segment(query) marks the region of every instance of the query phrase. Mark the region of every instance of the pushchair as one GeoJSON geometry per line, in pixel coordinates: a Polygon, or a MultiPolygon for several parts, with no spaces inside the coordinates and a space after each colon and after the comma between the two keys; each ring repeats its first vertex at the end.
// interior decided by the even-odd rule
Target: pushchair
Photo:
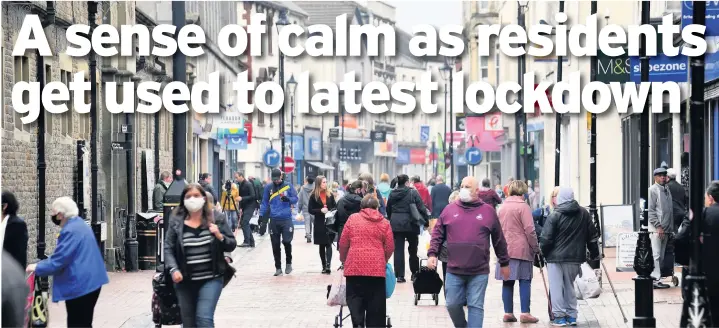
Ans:
{"type": "MultiPolygon", "coordinates": [[[[343,324],[344,320],[350,317],[350,314],[346,314],[346,316],[343,312],[344,306],[340,306],[339,313],[335,316],[334,321],[333,327],[336,328],[343,327],[343,324]]],[[[391,322],[391,318],[387,315],[386,322],[386,326],[387,328],[391,328],[392,326],[391,322]]],[[[332,285],[328,285],[327,288],[327,296],[325,297],[329,298],[330,293],[332,285]]]]}

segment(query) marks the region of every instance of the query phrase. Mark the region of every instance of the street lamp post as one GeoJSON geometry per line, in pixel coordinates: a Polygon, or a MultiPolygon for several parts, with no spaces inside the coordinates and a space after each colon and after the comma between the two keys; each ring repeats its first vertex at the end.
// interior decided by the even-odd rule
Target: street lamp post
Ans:
{"type": "MultiPolygon", "coordinates": [[[[282,105],[280,115],[280,126],[281,148],[281,169],[284,174],[285,170],[285,106],[282,105]]],[[[283,97],[284,95],[285,88],[284,81],[284,55],[278,47],[279,59],[279,84],[283,91],[283,97]]],[[[278,34],[281,29],[289,24],[287,16],[287,9],[282,9],[279,14],[278,21],[274,24],[277,26],[278,34]]]]}
{"type": "MultiPolygon", "coordinates": [[[[450,73],[452,69],[446,61],[444,65],[440,70],[441,76],[444,82],[444,102],[445,100],[444,109],[445,113],[444,118],[444,134],[442,140],[443,145],[442,150],[445,154],[444,159],[444,167],[445,182],[446,180],[446,175],[448,156],[447,130],[448,124],[448,118],[449,114],[448,109],[448,86],[447,82],[449,78],[450,73]]],[[[450,189],[454,187],[450,185],[450,189]]]]}
{"type": "MultiPolygon", "coordinates": [[[[188,169],[187,164],[187,115],[185,113],[171,115],[173,116],[173,166],[176,174],[175,181],[182,181],[184,177],[181,175],[188,169]]],[[[173,65],[172,76],[173,80],[184,84],[187,82],[186,69],[186,56],[180,51],[176,51],[173,55],[173,65]]],[[[173,1],[171,6],[172,12],[172,24],[179,29],[185,26],[186,21],[185,10],[185,1],[173,1]]],[[[179,105],[183,104],[184,100],[178,100],[173,103],[179,105]]]]}
{"type": "MultiPolygon", "coordinates": [[[[706,277],[701,270],[702,254],[702,244],[700,238],[702,234],[701,225],[704,221],[703,208],[704,193],[703,186],[705,182],[704,171],[705,160],[704,149],[705,138],[704,133],[705,108],[704,97],[705,62],[704,55],[691,58],[691,92],[690,129],[690,196],[690,207],[695,216],[691,222],[691,235],[693,251],[690,263],[690,274],[686,277],[687,287],[682,286],[688,291],[684,300],[680,327],[714,327],[712,314],[706,300],[706,277]]],[[[693,24],[706,25],[706,2],[700,1],[693,1],[693,24]]]]}
{"type": "MultiPolygon", "coordinates": [[[[633,322],[633,327],[656,327],[656,320],[653,316],[653,279],[650,275],[654,269],[654,262],[651,243],[648,230],[648,208],[647,204],[649,181],[647,176],[650,171],[649,166],[649,105],[646,103],[640,117],[640,179],[639,183],[640,195],[640,228],[634,260],[634,268],[637,275],[635,279],[635,315],[633,322]]],[[[649,82],[649,57],[647,57],[647,44],[646,35],[641,34],[640,41],[641,82],[649,82]]],[[[642,1],[641,6],[641,25],[650,24],[650,1],[642,1]]]]}
{"type": "MultiPolygon", "coordinates": [[[[99,220],[98,201],[98,174],[97,137],[98,132],[97,107],[97,80],[96,73],[97,67],[96,54],[92,49],[88,54],[90,81],[90,109],[91,131],[90,139],[91,149],[91,163],[90,167],[91,175],[91,222],[95,237],[104,259],[104,252],[102,248],[101,233],[101,229],[99,220]]],[[[96,18],[98,1],[88,1],[88,20],[90,25],[89,38],[91,38],[96,27],[96,18]]]]}
{"type": "Polygon", "coordinates": [[[449,69],[449,116],[450,141],[449,145],[450,167],[450,185],[453,190],[454,188],[454,176],[455,178],[454,169],[454,144],[453,146],[454,141],[453,120],[454,120],[453,103],[453,97],[452,93],[453,89],[453,72],[455,68],[456,62],[456,57],[446,57],[446,63],[449,69]]]}
{"type": "MultiPolygon", "coordinates": [[[[560,186],[561,155],[561,129],[563,118],[561,113],[555,113],[555,167],[554,186],[560,186]]],[[[557,81],[558,83],[562,81],[563,73],[563,57],[558,55],[557,70],[557,81]]],[[[564,14],[564,1],[559,1],[559,12],[564,14]]],[[[592,66],[592,72],[594,72],[594,66],[592,66]]]]}
{"type": "MultiPolygon", "coordinates": [[[[518,82],[521,87],[518,93],[518,102],[521,106],[522,110],[517,112],[515,116],[515,127],[517,144],[516,151],[517,160],[516,165],[516,174],[518,180],[520,176],[523,172],[523,179],[528,179],[528,152],[527,117],[523,102],[523,88],[524,90],[523,78],[526,58],[523,54],[519,59],[518,64],[518,82]],[[520,134],[520,124],[521,126],[521,137],[520,134]],[[522,171],[522,163],[524,167],[522,171]],[[523,156],[522,153],[522,147],[523,149],[523,156]]],[[[525,29],[525,11],[528,7],[529,1],[517,1],[518,7],[518,23],[522,29],[525,29]]]]}
{"type": "MultiPolygon", "coordinates": [[[[291,141],[290,144],[290,155],[294,160],[294,154],[295,156],[294,149],[294,115],[295,91],[297,86],[297,82],[294,78],[294,75],[292,75],[288,81],[286,86],[290,96],[290,128],[291,141]]],[[[292,175],[294,181],[295,174],[294,172],[292,175]]],[[[296,167],[295,170],[296,172],[296,167]]]]}
{"type": "Polygon", "coordinates": [[[345,90],[339,90],[339,98],[340,124],[340,130],[341,128],[340,137],[340,148],[338,154],[338,183],[342,184],[344,177],[344,171],[340,170],[341,166],[340,164],[345,156],[346,157],[344,146],[344,125],[345,106],[344,102],[345,90]]]}

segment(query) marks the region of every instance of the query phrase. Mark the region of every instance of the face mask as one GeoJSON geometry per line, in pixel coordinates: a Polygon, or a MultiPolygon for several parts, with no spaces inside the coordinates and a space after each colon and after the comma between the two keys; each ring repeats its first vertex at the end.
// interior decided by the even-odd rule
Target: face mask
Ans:
{"type": "Polygon", "coordinates": [[[61,220],[59,218],[58,220],[58,215],[56,214],[51,216],[51,220],[54,224],[59,226],[61,224],[61,220]]]}
{"type": "Polygon", "coordinates": [[[201,197],[193,197],[184,200],[184,205],[187,210],[192,213],[196,212],[200,210],[201,210],[205,203],[205,199],[201,197]]]}
{"type": "Polygon", "coordinates": [[[471,192],[469,188],[462,188],[459,193],[459,197],[462,202],[468,202],[472,200],[472,197],[471,192]]]}

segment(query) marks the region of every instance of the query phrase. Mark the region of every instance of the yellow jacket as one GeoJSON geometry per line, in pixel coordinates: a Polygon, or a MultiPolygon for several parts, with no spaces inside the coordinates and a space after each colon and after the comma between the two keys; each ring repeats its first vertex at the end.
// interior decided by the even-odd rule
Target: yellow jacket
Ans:
{"type": "Polygon", "coordinates": [[[227,191],[223,189],[222,193],[220,205],[222,206],[224,210],[236,210],[236,203],[239,196],[239,191],[236,185],[232,183],[231,195],[232,199],[227,200],[227,191]]]}

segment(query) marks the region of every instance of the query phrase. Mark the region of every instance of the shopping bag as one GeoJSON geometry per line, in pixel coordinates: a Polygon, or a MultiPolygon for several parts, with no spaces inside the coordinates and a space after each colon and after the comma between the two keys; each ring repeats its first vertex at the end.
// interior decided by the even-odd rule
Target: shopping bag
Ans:
{"type": "Polygon", "coordinates": [[[35,273],[31,272],[26,279],[26,283],[28,287],[28,294],[26,298],[25,313],[25,319],[24,317],[25,327],[30,327],[30,316],[34,298],[35,286],[35,273]]]}
{"type": "Polygon", "coordinates": [[[327,306],[347,306],[346,297],[346,279],[344,276],[344,270],[340,269],[335,273],[329,294],[327,302],[327,306]]]}
{"type": "Polygon", "coordinates": [[[428,252],[430,242],[431,240],[431,235],[429,232],[425,231],[419,236],[418,249],[418,250],[417,254],[420,260],[421,259],[428,259],[427,250],[428,252]]]}
{"type": "Polygon", "coordinates": [[[31,278],[33,280],[32,284],[34,287],[32,294],[32,298],[30,310],[29,327],[48,327],[49,323],[48,298],[48,292],[43,292],[40,286],[40,280],[33,273],[28,279],[29,283],[31,278]]]}
{"type": "Polygon", "coordinates": [[[575,294],[577,298],[583,300],[593,298],[597,298],[601,294],[602,290],[597,277],[594,270],[590,267],[588,263],[583,263],[581,266],[581,276],[576,277],[574,284],[575,294]]]}
{"type": "Polygon", "coordinates": [[[255,212],[253,216],[251,218],[249,222],[250,225],[259,225],[259,217],[258,212],[255,212]]]}
{"type": "Polygon", "coordinates": [[[387,263],[386,266],[385,284],[386,290],[386,298],[389,299],[392,295],[395,289],[396,285],[396,277],[394,273],[394,270],[391,264],[387,263]]]}

